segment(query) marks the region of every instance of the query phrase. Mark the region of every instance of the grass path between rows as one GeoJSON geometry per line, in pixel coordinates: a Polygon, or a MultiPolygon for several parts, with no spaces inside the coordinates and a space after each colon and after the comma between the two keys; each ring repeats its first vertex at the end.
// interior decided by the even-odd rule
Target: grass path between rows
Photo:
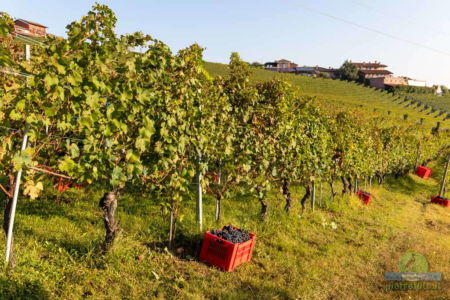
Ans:
{"type": "MultiPolygon", "coordinates": [[[[195,227],[195,205],[193,201],[185,203],[178,231],[178,254],[171,253],[163,247],[167,233],[167,216],[163,216],[158,205],[158,199],[136,193],[124,195],[119,204],[119,215],[122,231],[111,253],[105,257],[97,255],[104,234],[101,214],[96,202],[102,191],[71,191],[59,196],[50,187],[41,199],[33,201],[23,200],[19,202],[15,235],[18,263],[14,271],[0,274],[0,299],[255,299],[450,299],[450,250],[450,209],[428,204],[430,195],[437,191],[437,183],[435,179],[425,180],[411,175],[398,179],[389,179],[385,185],[367,189],[376,196],[370,206],[363,206],[355,196],[326,201],[328,190],[324,187],[322,208],[312,212],[309,206],[301,217],[298,202],[288,216],[283,210],[284,203],[280,193],[274,191],[270,198],[270,219],[266,222],[259,221],[259,204],[250,194],[224,200],[224,218],[218,225],[214,221],[214,199],[205,196],[205,228],[209,229],[231,224],[247,229],[257,234],[257,242],[252,261],[239,267],[232,273],[223,272],[192,259],[201,239],[195,227]],[[413,251],[421,252],[427,259],[432,272],[443,272],[444,281],[440,291],[411,291],[401,292],[384,290],[383,274],[387,271],[398,272],[398,262],[403,254],[413,251]]],[[[302,193],[300,187],[293,190],[297,202],[302,193]]],[[[0,243],[4,245],[3,234],[0,243]]]]}

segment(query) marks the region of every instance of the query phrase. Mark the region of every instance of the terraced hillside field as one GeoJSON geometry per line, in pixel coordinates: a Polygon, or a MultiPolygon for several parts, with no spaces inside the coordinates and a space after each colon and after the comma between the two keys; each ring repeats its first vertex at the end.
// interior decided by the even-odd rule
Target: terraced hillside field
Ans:
{"type": "MultiPolygon", "coordinates": [[[[423,125],[432,127],[436,125],[436,122],[441,122],[442,128],[450,127],[450,121],[444,120],[447,114],[441,111],[437,110],[432,111],[432,107],[427,108],[409,101],[405,101],[404,97],[397,97],[390,93],[365,86],[357,83],[338,80],[319,78],[314,78],[289,74],[284,74],[258,69],[253,69],[253,79],[261,81],[269,80],[275,77],[284,79],[299,87],[302,94],[306,96],[315,96],[321,101],[327,104],[333,105],[337,102],[349,106],[360,107],[383,114],[390,114],[398,117],[399,121],[403,119],[406,113],[408,120],[419,122],[423,117],[423,125]]],[[[228,73],[227,65],[223,64],[206,62],[205,67],[212,76],[225,75],[228,73]]]]}
{"type": "Polygon", "coordinates": [[[439,96],[431,94],[410,93],[406,93],[401,95],[412,99],[419,101],[424,105],[428,105],[432,107],[450,112],[450,95],[446,94],[448,95],[439,96]]]}

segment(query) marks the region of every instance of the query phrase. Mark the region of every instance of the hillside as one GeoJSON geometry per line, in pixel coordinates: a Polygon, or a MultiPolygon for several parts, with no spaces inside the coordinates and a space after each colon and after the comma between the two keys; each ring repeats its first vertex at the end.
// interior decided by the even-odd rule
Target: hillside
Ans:
{"type": "MultiPolygon", "coordinates": [[[[397,97],[390,93],[361,85],[353,82],[344,81],[320,78],[312,78],[298,75],[277,73],[258,69],[252,69],[253,73],[253,79],[259,81],[264,81],[269,80],[275,77],[284,79],[299,87],[301,93],[307,96],[316,96],[319,100],[327,105],[333,105],[337,102],[347,106],[358,107],[362,107],[372,112],[376,111],[381,114],[391,114],[398,117],[399,121],[403,120],[405,113],[410,121],[419,122],[421,118],[424,118],[424,126],[434,127],[437,122],[441,122],[442,129],[450,126],[450,121],[443,119],[448,115],[436,110],[432,112],[431,108],[418,107],[409,102],[405,102],[403,97],[397,97]]],[[[205,62],[205,67],[212,75],[216,76],[220,75],[225,76],[228,71],[226,65],[222,64],[205,62]]]]}

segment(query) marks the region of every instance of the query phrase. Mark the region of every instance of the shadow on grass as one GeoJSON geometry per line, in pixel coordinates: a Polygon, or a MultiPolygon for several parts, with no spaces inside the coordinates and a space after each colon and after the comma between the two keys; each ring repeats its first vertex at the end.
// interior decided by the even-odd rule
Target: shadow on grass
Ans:
{"type": "MultiPolygon", "coordinates": [[[[102,258],[102,248],[103,236],[91,241],[82,240],[82,239],[75,241],[59,237],[53,237],[39,233],[31,229],[23,229],[21,234],[25,236],[32,236],[38,241],[43,244],[46,244],[49,248],[48,250],[52,253],[57,253],[61,250],[58,249],[64,249],[73,261],[78,263],[85,262],[88,260],[94,260],[102,258]]],[[[42,257],[40,258],[44,259],[47,257],[42,257]]]]}
{"type": "Polygon", "coordinates": [[[37,299],[41,300],[50,299],[48,292],[44,289],[40,283],[35,281],[31,281],[17,282],[12,279],[0,278],[0,299],[26,299],[28,300],[37,299]]]}
{"type": "Polygon", "coordinates": [[[175,239],[174,244],[171,250],[168,247],[169,242],[167,240],[163,241],[157,241],[146,243],[145,244],[150,250],[160,252],[170,251],[174,255],[181,259],[191,260],[198,259],[200,252],[203,239],[203,235],[199,234],[189,235],[180,230],[175,239]]]}
{"type": "Polygon", "coordinates": [[[393,178],[387,178],[385,185],[390,190],[408,195],[415,196],[419,196],[423,195],[428,197],[429,196],[436,192],[436,187],[433,185],[425,184],[417,181],[410,175],[408,176],[401,177],[397,179],[393,178]]]}
{"type": "Polygon", "coordinates": [[[57,202],[55,198],[46,199],[44,199],[37,201],[24,201],[19,205],[17,207],[17,213],[25,215],[35,215],[43,218],[47,218],[55,216],[68,217],[69,212],[66,210],[70,210],[74,204],[62,204],[57,202]]]}

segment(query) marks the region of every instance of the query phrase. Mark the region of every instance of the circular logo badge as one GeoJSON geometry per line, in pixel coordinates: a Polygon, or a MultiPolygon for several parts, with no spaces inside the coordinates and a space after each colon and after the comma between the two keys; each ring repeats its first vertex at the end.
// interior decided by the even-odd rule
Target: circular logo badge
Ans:
{"type": "Polygon", "coordinates": [[[421,254],[417,252],[409,252],[402,256],[399,263],[399,272],[407,272],[420,273],[424,273],[428,272],[429,267],[426,258],[421,254]]]}

